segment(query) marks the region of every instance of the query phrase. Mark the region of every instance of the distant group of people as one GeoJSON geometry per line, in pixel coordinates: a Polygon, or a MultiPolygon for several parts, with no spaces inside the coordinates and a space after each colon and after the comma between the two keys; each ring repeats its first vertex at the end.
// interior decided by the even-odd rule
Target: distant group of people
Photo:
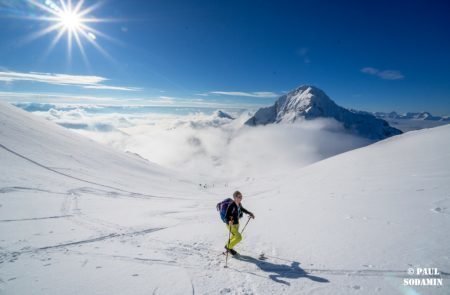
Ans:
{"type": "MultiPolygon", "coordinates": [[[[214,184],[210,185],[206,184],[199,184],[199,188],[202,189],[206,189],[211,187],[214,188],[215,186],[214,184]]],[[[225,186],[223,187],[228,187],[228,183],[227,183],[223,185],[225,186]]]]}

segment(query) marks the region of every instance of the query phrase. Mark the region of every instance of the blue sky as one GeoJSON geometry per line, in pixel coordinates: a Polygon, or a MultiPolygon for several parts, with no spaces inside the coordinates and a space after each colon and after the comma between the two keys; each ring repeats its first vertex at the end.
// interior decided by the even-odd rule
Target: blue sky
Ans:
{"type": "MultiPolygon", "coordinates": [[[[17,0],[0,0],[0,99],[9,100],[50,101],[96,103],[114,101],[119,104],[143,103],[170,104],[229,104],[234,106],[265,105],[271,104],[279,94],[303,84],[312,84],[321,88],[341,106],[371,111],[428,111],[442,115],[450,115],[450,17],[450,5],[448,1],[273,1],[191,1],[185,0],[163,1],[133,1],[107,0],[85,16],[104,21],[89,23],[95,38],[95,43],[103,49],[99,50],[86,38],[81,38],[86,61],[74,41],[69,57],[66,33],[62,36],[51,51],[46,54],[58,30],[32,40],[31,35],[54,24],[48,21],[35,18],[50,15],[35,3],[49,6],[50,0],[21,1],[17,0]]],[[[86,0],[82,7],[94,6],[98,2],[86,0]]]]}

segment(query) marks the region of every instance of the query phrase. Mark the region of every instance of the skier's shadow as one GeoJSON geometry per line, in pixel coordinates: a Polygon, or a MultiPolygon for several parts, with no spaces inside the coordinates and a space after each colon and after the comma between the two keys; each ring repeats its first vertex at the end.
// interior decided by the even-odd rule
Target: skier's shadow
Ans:
{"type": "Polygon", "coordinates": [[[282,280],[283,278],[290,279],[307,278],[316,282],[324,283],[328,283],[330,281],[324,278],[311,275],[301,268],[299,262],[293,261],[291,265],[283,264],[277,264],[273,263],[263,260],[256,259],[250,256],[243,255],[239,255],[236,259],[254,264],[258,267],[264,272],[273,273],[269,275],[270,279],[278,283],[281,283],[286,285],[290,285],[290,283],[286,281],[282,280]]]}

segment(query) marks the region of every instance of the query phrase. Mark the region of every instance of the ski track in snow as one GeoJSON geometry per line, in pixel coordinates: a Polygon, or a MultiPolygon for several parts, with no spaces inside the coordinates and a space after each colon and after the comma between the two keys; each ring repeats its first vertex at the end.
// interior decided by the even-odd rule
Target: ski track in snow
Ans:
{"type": "Polygon", "coordinates": [[[127,193],[131,196],[142,197],[154,198],[169,199],[182,200],[186,200],[185,198],[177,197],[156,196],[156,195],[143,194],[129,191],[119,188],[99,183],[88,180],[61,172],[44,165],[32,159],[14,151],[8,148],[0,143],[0,147],[9,152],[19,157],[24,159],[29,162],[44,169],[63,176],[66,177],[83,182],[94,185],[122,192],[127,193]]]}
{"type": "Polygon", "coordinates": [[[61,206],[61,214],[65,215],[69,215],[73,217],[69,220],[80,226],[102,233],[105,229],[115,231],[123,231],[128,228],[103,220],[87,215],[82,212],[79,207],[79,200],[82,194],[73,193],[74,190],[69,190],[69,192],[65,198],[61,206]]]}
{"type": "Polygon", "coordinates": [[[0,220],[0,222],[14,222],[27,221],[40,220],[49,219],[53,219],[64,218],[71,217],[74,215],[60,215],[58,216],[37,217],[33,218],[13,219],[10,219],[0,220]]]}
{"type": "Polygon", "coordinates": [[[3,256],[9,256],[16,257],[23,254],[35,253],[43,251],[64,248],[81,245],[93,243],[112,239],[121,238],[130,238],[151,233],[157,231],[165,229],[166,228],[151,228],[143,230],[138,231],[123,233],[113,233],[106,235],[77,241],[73,241],[59,244],[41,247],[33,249],[29,249],[21,251],[16,251],[8,253],[9,252],[2,253],[3,256]]]}
{"type": "Polygon", "coordinates": [[[56,192],[39,188],[30,187],[18,186],[14,186],[10,187],[4,187],[0,188],[0,193],[7,193],[24,190],[39,192],[41,192],[53,194],[65,195],[68,193],[60,192],[56,192]]]}

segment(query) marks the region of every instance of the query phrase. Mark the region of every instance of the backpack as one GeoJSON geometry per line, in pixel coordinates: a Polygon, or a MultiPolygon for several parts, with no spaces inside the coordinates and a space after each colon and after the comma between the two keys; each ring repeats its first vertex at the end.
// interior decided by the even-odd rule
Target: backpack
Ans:
{"type": "Polygon", "coordinates": [[[220,212],[220,216],[222,220],[224,223],[228,223],[228,221],[226,219],[226,214],[230,205],[234,202],[233,199],[229,198],[226,199],[216,205],[216,209],[220,212]]]}

